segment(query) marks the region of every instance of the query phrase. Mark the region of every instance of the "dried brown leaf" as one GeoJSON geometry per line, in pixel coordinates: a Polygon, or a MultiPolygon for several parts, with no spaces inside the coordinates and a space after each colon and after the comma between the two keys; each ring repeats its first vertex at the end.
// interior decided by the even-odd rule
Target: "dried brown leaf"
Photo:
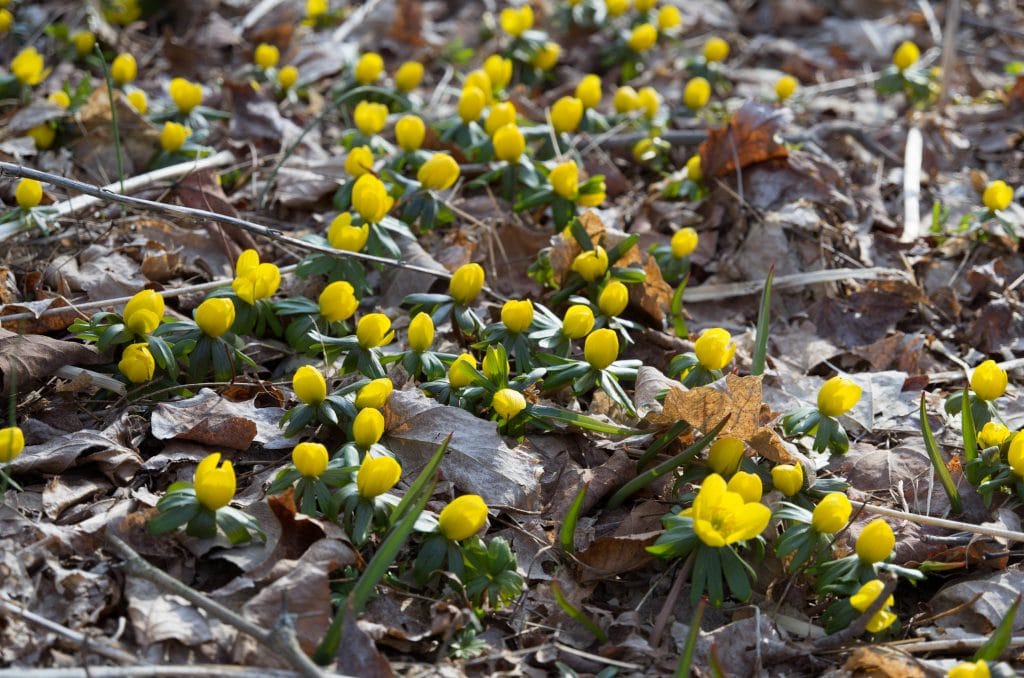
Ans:
{"type": "Polygon", "coordinates": [[[3,374],[3,388],[5,393],[9,390],[12,371],[17,373],[17,384],[22,388],[48,377],[61,367],[67,365],[93,365],[102,361],[94,348],[74,342],[57,340],[46,336],[33,334],[22,335],[0,328],[0,370],[3,374]]]}
{"type": "Polygon", "coordinates": [[[700,145],[703,174],[709,178],[732,174],[739,168],[773,159],[785,159],[788,155],[787,148],[775,140],[785,123],[785,115],[780,110],[748,100],[734,115],[726,126],[710,129],[707,140],[700,145]]]}

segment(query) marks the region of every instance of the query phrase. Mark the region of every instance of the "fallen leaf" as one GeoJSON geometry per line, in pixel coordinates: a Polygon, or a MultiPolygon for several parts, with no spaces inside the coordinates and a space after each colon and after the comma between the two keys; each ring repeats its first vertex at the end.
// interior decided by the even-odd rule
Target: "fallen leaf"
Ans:
{"type": "Polygon", "coordinates": [[[598,538],[586,549],[577,553],[576,558],[582,565],[580,576],[581,583],[594,583],[627,572],[639,569],[654,561],[655,557],[648,553],[645,549],[654,543],[662,531],[656,531],[629,535],[598,538]]]}
{"type": "MultiPolygon", "coordinates": [[[[957,582],[940,590],[928,604],[934,614],[956,609],[952,614],[942,616],[942,627],[959,627],[966,631],[988,636],[1006,616],[1011,606],[1024,587],[1024,571],[1010,569],[971,580],[957,582]],[[973,600],[973,604],[964,606],[973,600]]],[[[1012,629],[1016,635],[1024,629],[1024,605],[1017,612],[1012,629]]]]}
{"type": "Polygon", "coordinates": [[[6,468],[15,474],[35,473],[40,474],[60,474],[70,468],[95,462],[108,479],[120,486],[126,485],[141,466],[142,460],[138,451],[118,441],[127,437],[123,422],[119,420],[103,431],[81,430],[54,438],[42,444],[27,446],[21,454],[9,463],[6,468]]]}
{"type": "Polygon", "coordinates": [[[190,647],[194,647],[213,640],[213,635],[206,619],[198,610],[175,596],[163,593],[155,584],[138,577],[128,576],[125,585],[125,594],[128,600],[128,614],[136,641],[140,646],[145,647],[167,640],[174,640],[190,647]]]}
{"type": "Polygon", "coordinates": [[[267,449],[284,449],[292,447],[295,442],[283,436],[278,424],[284,413],[283,408],[273,407],[258,408],[254,406],[255,399],[239,402],[228,400],[209,388],[203,388],[197,395],[187,399],[158,405],[154,408],[151,418],[151,429],[155,438],[162,440],[175,439],[188,440],[212,447],[226,447],[237,450],[246,450],[254,441],[267,449]]]}
{"type": "Polygon", "coordinates": [[[629,285],[631,302],[635,302],[652,318],[659,323],[663,322],[671,306],[671,302],[674,290],[663,278],[660,267],[654,257],[643,253],[643,268],[647,278],[639,285],[629,285]]]}
{"type": "Polygon", "coordinates": [[[731,174],[739,168],[773,159],[785,159],[788,155],[787,148],[776,140],[776,136],[787,123],[785,109],[780,109],[748,100],[733,116],[727,126],[708,129],[708,138],[700,146],[701,163],[704,177],[716,177],[731,174]]]}
{"type": "Polygon", "coordinates": [[[895,648],[879,645],[867,647],[859,647],[855,649],[842,668],[851,675],[864,676],[871,676],[875,678],[923,678],[928,675],[914,657],[895,648]]]}
{"type": "Polygon", "coordinates": [[[16,381],[21,389],[48,377],[65,365],[92,365],[103,362],[95,348],[74,342],[57,340],[46,336],[33,334],[22,335],[0,328],[0,370],[3,374],[3,393],[9,392],[12,373],[16,371],[16,381]]]}
{"type": "MultiPolygon", "coordinates": [[[[82,168],[94,181],[105,183],[116,179],[119,171],[118,151],[114,143],[110,97],[106,87],[96,87],[87,101],[76,114],[76,124],[71,128],[82,135],[68,145],[77,166],[82,168]]],[[[114,97],[116,104],[121,160],[124,176],[132,176],[142,171],[159,147],[159,131],[154,127],[129,104],[123,91],[115,90],[114,97]]]]}

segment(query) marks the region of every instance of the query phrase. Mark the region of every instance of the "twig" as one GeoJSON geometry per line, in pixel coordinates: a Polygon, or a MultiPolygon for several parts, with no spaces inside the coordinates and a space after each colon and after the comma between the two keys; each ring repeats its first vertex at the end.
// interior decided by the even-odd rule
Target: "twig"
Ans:
{"type": "Polygon", "coordinates": [[[682,565],[678,573],[657,617],[648,642],[651,647],[656,649],[660,643],[662,635],[681,592],[682,587],[689,577],[695,561],[695,552],[693,552],[682,565]]]}
{"type": "Polygon", "coordinates": [[[904,225],[900,240],[905,243],[915,242],[920,234],[920,188],[923,138],[919,129],[912,126],[908,131],[905,149],[905,157],[903,173],[904,225]]]}
{"type": "Polygon", "coordinates": [[[174,594],[180,596],[217,619],[252,637],[284,658],[305,678],[322,678],[325,673],[301,650],[295,637],[294,630],[290,623],[280,623],[272,630],[265,629],[217,602],[207,597],[148,563],[127,544],[111,532],[105,534],[107,544],[125,561],[127,572],[148,580],[174,594]]]}
{"type": "MultiPolygon", "coordinates": [[[[965,379],[965,370],[953,370],[949,371],[939,372],[928,374],[929,383],[942,383],[961,380],[965,379]]],[[[1005,371],[1017,370],[1024,367],[1024,357],[996,363],[998,366],[1005,371]]]]}
{"type": "Polygon", "coordinates": [[[368,0],[367,2],[352,12],[338,28],[332,33],[332,42],[339,43],[344,41],[355,28],[362,26],[364,20],[369,13],[374,10],[381,0],[368,0]]]}
{"type": "Polygon", "coordinates": [[[594,662],[607,665],[634,671],[642,670],[644,667],[640,665],[617,660],[587,652],[556,641],[553,645],[557,649],[594,662]]]}
{"type": "MultiPolygon", "coordinates": [[[[99,655],[123,664],[136,664],[139,660],[136,656],[117,648],[98,641],[93,638],[36,614],[3,597],[0,597],[0,610],[19,617],[28,622],[48,630],[82,647],[83,652],[99,655]]],[[[0,670],[0,675],[6,673],[0,670]]]]}
{"type": "MultiPolygon", "coordinates": [[[[989,640],[985,635],[972,638],[948,639],[942,640],[910,642],[897,642],[888,644],[906,653],[945,652],[952,651],[966,653],[976,650],[984,645],[989,640]]],[[[1024,645],[1024,636],[1015,636],[1010,639],[1008,648],[1015,648],[1024,645]]]]}
{"type": "Polygon", "coordinates": [[[881,515],[902,519],[919,524],[923,524],[976,534],[984,535],[1016,542],[1024,542],[1024,533],[969,523],[911,513],[865,503],[863,506],[865,511],[881,515]]]}
{"type": "MultiPolygon", "coordinates": [[[[905,272],[895,269],[877,267],[861,269],[842,268],[795,274],[774,277],[772,289],[781,289],[793,287],[801,287],[811,284],[852,280],[906,280],[909,276],[905,272]]],[[[760,280],[734,283],[708,284],[686,289],[683,296],[684,301],[695,302],[708,301],[760,293],[764,286],[766,280],[760,280]]]]}
{"type": "Polygon", "coordinates": [[[939,111],[943,110],[949,98],[951,82],[954,74],[954,61],[956,56],[957,38],[961,14],[961,0],[952,0],[946,4],[946,22],[942,47],[941,61],[942,73],[939,98],[937,106],[939,111]]]}
{"type": "Polygon", "coordinates": [[[23,678],[29,674],[34,678],[295,678],[302,675],[292,671],[255,667],[245,667],[229,665],[194,665],[192,666],[138,666],[126,667],[92,666],[80,668],[34,668],[30,670],[19,668],[0,669],[0,678],[23,678]]]}
{"type": "Polygon", "coordinates": [[[54,373],[55,376],[72,381],[83,379],[88,381],[89,385],[105,389],[124,397],[128,393],[124,383],[110,376],[76,366],[64,365],[57,369],[54,373]]]}

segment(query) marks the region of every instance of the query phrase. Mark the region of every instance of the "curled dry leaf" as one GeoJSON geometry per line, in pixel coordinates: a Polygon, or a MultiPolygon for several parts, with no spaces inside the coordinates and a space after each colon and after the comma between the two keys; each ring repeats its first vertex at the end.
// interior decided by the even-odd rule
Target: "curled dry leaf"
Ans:
{"type": "Polygon", "coordinates": [[[788,155],[787,148],[775,138],[786,123],[788,114],[784,109],[778,109],[748,100],[734,115],[727,126],[709,129],[707,140],[700,145],[703,174],[707,177],[716,177],[732,174],[739,168],[773,159],[785,159],[788,155]]]}
{"type": "Polygon", "coordinates": [[[255,408],[255,399],[239,402],[228,400],[211,389],[204,388],[195,397],[169,403],[162,403],[154,408],[151,419],[152,435],[161,440],[176,439],[187,440],[214,447],[225,447],[238,450],[246,450],[254,441],[269,449],[284,449],[292,446],[293,442],[283,436],[278,425],[284,410],[277,407],[255,408]]]}

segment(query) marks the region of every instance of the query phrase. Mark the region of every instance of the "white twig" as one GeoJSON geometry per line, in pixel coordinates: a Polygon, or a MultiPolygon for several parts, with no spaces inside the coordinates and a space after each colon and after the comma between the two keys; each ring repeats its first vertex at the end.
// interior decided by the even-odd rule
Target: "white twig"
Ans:
{"type": "Polygon", "coordinates": [[[922,154],[923,139],[920,130],[912,126],[908,131],[906,143],[903,179],[904,205],[904,225],[901,237],[901,242],[913,242],[920,236],[920,189],[922,154]]]}
{"type": "Polygon", "coordinates": [[[864,504],[863,509],[868,512],[909,521],[919,524],[925,524],[957,531],[966,532],[994,537],[1016,542],[1024,542],[1024,533],[986,526],[906,512],[870,504],[864,504]]]}
{"type": "MultiPolygon", "coordinates": [[[[989,639],[985,636],[977,636],[979,637],[927,641],[895,642],[887,645],[908,653],[918,653],[946,651],[960,651],[967,653],[976,650],[984,645],[989,639]]],[[[1014,648],[1024,645],[1024,636],[1012,636],[1007,649],[1014,648]]]]}
{"type": "Polygon", "coordinates": [[[124,383],[110,376],[79,367],[68,365],[64,365],[54,372],[54,376],[73,381],[85,378],[91,385],[103,388],[122,396],[127,395],[127,390],[124,383]]]}
{"type": "MultiPolygon", "coordinates": [[[[125,651],[101,642],[34,613],[3,597],[0,597],[0,610],[21,618],[28,622],[55,633],[76,644],[80,645],[85,654],[95,654],[123,664],[135,664],[139,661],[137,657],[125,651]]],[[[0,675],[4,675],[7,671],[0,671],[0,675]]],[[[32,675],[39,675],[36,671],[32,675]]]]}
{"type": "MultiPolygon", "coordinates": [[[[862,269],[844,268],[810,272],[775,277],[772,286],[774,290],[830,282],[853,280],[908,280],[908,273],[895,269],[876,267],[862,269]]],[[[734,283],[708,284],[686,289],[683,295],[684,301],[694,302],[709,301],[731,297],[743,296],[760,293],[764,287],[766,280],[758,280],[734,283]]]]}
{"type": "Polygon", "coordinates": [[[940,111],[945,107],[950,95],[950,87],[955,67],[954,63],[956,54],[957,38],[961,14],[961,0],[950,0],[946,5],[946,20],[944,40],[942,47],[941,64],[942,70],[940,96],[938,102],[938,107],[940,111]]]}

